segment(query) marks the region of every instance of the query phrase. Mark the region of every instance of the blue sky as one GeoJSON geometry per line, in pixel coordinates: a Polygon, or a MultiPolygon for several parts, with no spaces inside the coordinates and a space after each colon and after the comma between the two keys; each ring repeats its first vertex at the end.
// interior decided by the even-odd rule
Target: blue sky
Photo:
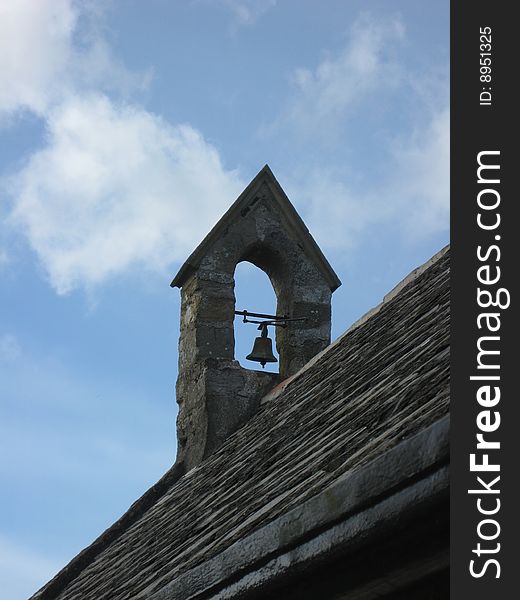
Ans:
{"type": "MultiPolygon", "coordinates": [[[[0,586],[3,598],[22,599],[34,591],[124,512],[174,462],[179,292],[168,285],[179,266],[262,166],[268,163],[344,283],[333,297],[333,336],[339,335],[411,270],[448,243],[449,234],[449,3],[445,1],[223,0],[147,1],[0,0],[0,509],[0,586]]],[[[274,311],[274,295],[264,274],[244,264],[237,269],[237,307],[260,311],[274,311]]],[[[237,357],[242,361],[257,331],[237,322],[237,357]]]]}

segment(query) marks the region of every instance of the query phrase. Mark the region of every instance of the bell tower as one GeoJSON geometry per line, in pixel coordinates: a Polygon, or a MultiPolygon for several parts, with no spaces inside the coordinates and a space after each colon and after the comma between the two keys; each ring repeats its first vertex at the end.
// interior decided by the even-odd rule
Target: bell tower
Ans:
{"type": "Polygon", "coordinates": [[[282,380],[294,374],[319,352],[330,344],[331,324],[331,294],[341,283],[267,165],[258,174],[182,266],[170,285],[181,289],[181,313],[179,347],[179,372],[176,389],[179,412],[177,423],[178,459],[190,470],[221,445],[228,436],[254,415],[263,396],[282,380]],[[277,299],[277,315],[292,319],[284,328],[276,327],[276,346],[280,359],[280,373],[276,374],[242,367],[234,357],[234,325],[235,311],[234,274],[236,266],[240,261],[249,261],[268,274],[277,299]]]}

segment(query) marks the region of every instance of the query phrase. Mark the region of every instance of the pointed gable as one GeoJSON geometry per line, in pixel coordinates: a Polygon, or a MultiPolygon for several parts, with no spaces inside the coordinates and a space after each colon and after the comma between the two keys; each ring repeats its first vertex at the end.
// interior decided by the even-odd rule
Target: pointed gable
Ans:
{"type": "Polygon", "coordinates": [[[299,246],[320,272],[330,288],[331,292],[335,291],[342,283],[339,279],[275,177],[268,165],[265,165],[185,262],[171,283],[171,287],[181,287],[194,270],[198,268],[202,260],[210,251],[213,245],[227,236],[230,226],[248,218],[249,213],[255,210],[258,204],[262,203],[278,213],[280,222],[286,230],[287,234],[296,240],[299,246]]]}

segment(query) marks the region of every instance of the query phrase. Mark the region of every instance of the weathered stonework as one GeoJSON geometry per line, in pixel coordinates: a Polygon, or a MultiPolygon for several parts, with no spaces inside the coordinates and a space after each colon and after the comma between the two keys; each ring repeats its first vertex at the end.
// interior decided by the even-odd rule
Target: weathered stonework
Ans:
{"type": "Polygon", "coordinates": [[[177,383],[178,419],[178,461],[183,461],[188,469],[195,466],[222,444],[225,439],[256,412],[261,398],[281,380],[291,376],[330,343],[331,317],[331,294],[341,284],[268,167],[264,167],[182,267],[171,284],[181,288],[181,317],[179,347],[179,375],[177,383]],[[305,317],[305,321],[292,322],[287,328],[276,328],[276,346],[280,359],[280,375],[242,368],[234,358],[234,274],[237,263],[247,260],[268,274],[277,299],[277,314],[294,318],[305,317]]]}

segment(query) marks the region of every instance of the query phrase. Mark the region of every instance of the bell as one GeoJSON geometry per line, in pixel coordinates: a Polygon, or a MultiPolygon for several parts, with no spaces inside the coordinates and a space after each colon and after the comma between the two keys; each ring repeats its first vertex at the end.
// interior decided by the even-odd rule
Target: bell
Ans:
{"type": "Polygon", "coordinates": [[[276,358],[273,354],[272,347],[272,340],[267,335],[267,326],[264,325],[260,327],[262,331],[261,336],[256,338],[254,344],[252,351],[246,358],[248,360],[260,362],[263,369],[266,363],[278,362],[276,358]]]}

